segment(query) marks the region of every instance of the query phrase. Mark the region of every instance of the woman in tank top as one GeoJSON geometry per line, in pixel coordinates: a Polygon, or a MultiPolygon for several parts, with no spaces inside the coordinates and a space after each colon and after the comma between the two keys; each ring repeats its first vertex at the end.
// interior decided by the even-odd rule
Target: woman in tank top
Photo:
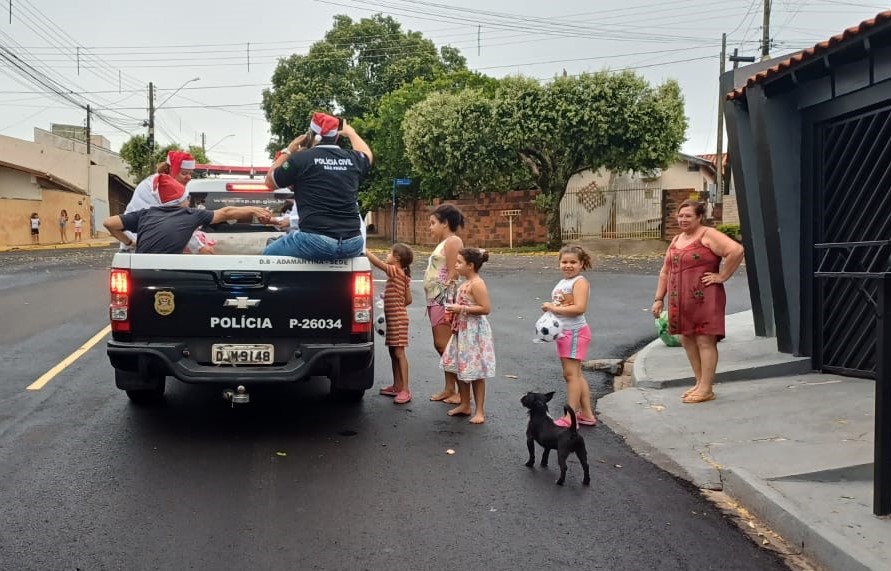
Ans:
{"type": "MultiPolygon", "coordinates": [[[[431,213],[429,227],[430,235],[439,242],[431,254],[424,276],[424,288],[427,305],[427,314],[431,324],[434,346],[437,352],[441,357],[451,337],[451,326],[445,311],[445,304],[454,302],[455,283],[458,276],[455,266],[458,252],[463,246],[461,238],[456,235],[457,230],[464,227],[464,216],[458,208],[450,204],[442,204],[431,213]]],[[[431,401],[440,401],[452,404],[460,404],[460,399],[454,379],[444,375],[444,388],[430,397],[431,401]]]]}

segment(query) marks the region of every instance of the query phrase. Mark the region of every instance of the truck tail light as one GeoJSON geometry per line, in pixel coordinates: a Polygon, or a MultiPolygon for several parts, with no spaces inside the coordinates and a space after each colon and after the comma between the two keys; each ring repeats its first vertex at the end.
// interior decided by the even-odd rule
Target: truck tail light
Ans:
{"type": "Polygon", "coordinates": [[[352,333],[370,333],[372,322],[372,305],[373,289],[371,272],[357,272],[353,274],[353,308],[352,333]]]}
{"type": "Polygon", "coordinates": [[[113,269],[110,274],[109,282],[110,296],[109,315],[113,332],[130,332],[129,311],[130,277],[130,270],[122,269],[113,269]]]}

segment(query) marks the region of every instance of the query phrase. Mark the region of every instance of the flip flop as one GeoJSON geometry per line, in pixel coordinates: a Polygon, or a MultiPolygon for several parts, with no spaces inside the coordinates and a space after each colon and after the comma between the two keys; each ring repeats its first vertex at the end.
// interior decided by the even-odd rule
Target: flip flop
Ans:
{"type": "Polygon", "coordinates": [[[401,391],[395,396],[394,401],[395,404],[405,404],[411,401],[412,397],[410,392],[404,390],[401,391]]]}
{"type": "Polygon", "coordinates": [[[379,390],[379,394],[385,396],[393,397],[398,396],[399,392],[394,384],[390,386],[384,387],[379,390]]]}
{"type": "Polygon", "coordinates": [[[590,418],[576,412],[576,418],[579,425],[590,426],[594,426],[597,424],[597,420],[594,418],[590,418]]]}
{"type": "Polygon", "coordinates": [[[713,400],[716,398],[714,393],[712,392],[705,395],[692,394],[687,396],[682,399],[682,402],[688,404],[694,404],[701,403],[713,400]]]}

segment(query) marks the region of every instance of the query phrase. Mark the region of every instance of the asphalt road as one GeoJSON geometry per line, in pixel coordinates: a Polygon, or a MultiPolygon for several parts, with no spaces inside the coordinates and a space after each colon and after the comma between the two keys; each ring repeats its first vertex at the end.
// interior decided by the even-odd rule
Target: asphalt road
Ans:
{"type": "MultiPolygon", "coordinates": [[[[102,342],[91,348],[38,391],[25,388],[106,326],[106,270],[112,249],[42,253],[0,254],[0,485],[0,570],[322,570],[445,569],[726,570],[784,570],[783,564],[753,544],[691,488],[639,458],[606,427],[583,428],[591,460],[592,486],[581,487],[581,467],[572,459],[565,487],[554,486],[557,467],[526,469],[525,419],[519,400],[526,390],[557,390],[558,398],[566,393],[552,345],[531,343],[539,303],[558,279],[553,260],[540,257],[496,257],[482,269],[493,298],[498,377],[487,382],[487,424],[478,427],[445,414],[447,406],[425,399],[442,384],[421,304],[411,307],[410,373],[415,401],[402,407],[371,391],[358,406],[330,402],[324,378],[292,387],[251,391],[252,404],[231,408],[216,391],[169,382],[166,406],[152,409],[134,407],[115,387],[102,342]]],[[[658,260],[611,258],[590,273],[592,298],[588,316],[594,335],[591,357],[623,357],[655,335],[648,313],[658,260]]],[[[744,278],[729,282],[730,311],[748,307],[744,278]]],[[[383,345],[377,345],[378,386],[389,384],[389,362],[383,345]]],[[[609,391],[607,378],[587,373],[595,392],[609,391]]],[[[415,299],[423,298],[416,282],[415,299]]]]}

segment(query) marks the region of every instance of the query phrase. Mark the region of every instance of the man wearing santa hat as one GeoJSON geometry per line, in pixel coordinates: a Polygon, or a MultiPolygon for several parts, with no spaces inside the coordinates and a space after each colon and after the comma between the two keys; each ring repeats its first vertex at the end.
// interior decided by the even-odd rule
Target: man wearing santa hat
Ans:
{"type": "Polygon", "coordinates": [[[294,192],[300,231],[287,234],[266,247],[264,254],[292,256],[311,260],[328,261],[359,256],[364,252],[363,226],[358,207],[358,191],[360,183],[369,173],[373,160],[371,149],[352,127],[332,116],[322,113],[314,113],[309,132],[296,138],[280,153],[267,173],[266,186],[271,189],[291,187],[294,192]],[[336,142],[341,135],[350,141],[352,149],[341,148],[336,142]]]}
{"type": "Polygon", "coordinates": [[[158,174],[154,181],[152,190],[158,197],[160,205],[106,218],[103,224],[113,236],[129,248],[135,247],[136,253],[158,253],[175,254],[182,253],[187,246],[194,232],[201,226],[252,217],[267,219],[271,214],[268,209],[256,207],[226,207],[213,211],[188,208],[189,196],[184,186],[172,176],[167,174],[158,174]],[[132,232],[139,236],[137,242],[130,238],[132,232]]]}
{"type": "MultiPolygon", "coordinates": [[[[135,189],[133,195],[124,212],[125,214],[161,205],[155,189],[155,182],[160,174],[170,175],[182,185],[186,185],[191,178],[196,162],[194,158],[189,152],[175,150],[168,152],[166,161],[157,165],[156,172],[139,183],[135,189]]],[[[130,238],[136,242],[137,236],[131,233],[130,238]]],[[[121,250],[128,250],[126,246],[122,245],[121,250]]]]}

